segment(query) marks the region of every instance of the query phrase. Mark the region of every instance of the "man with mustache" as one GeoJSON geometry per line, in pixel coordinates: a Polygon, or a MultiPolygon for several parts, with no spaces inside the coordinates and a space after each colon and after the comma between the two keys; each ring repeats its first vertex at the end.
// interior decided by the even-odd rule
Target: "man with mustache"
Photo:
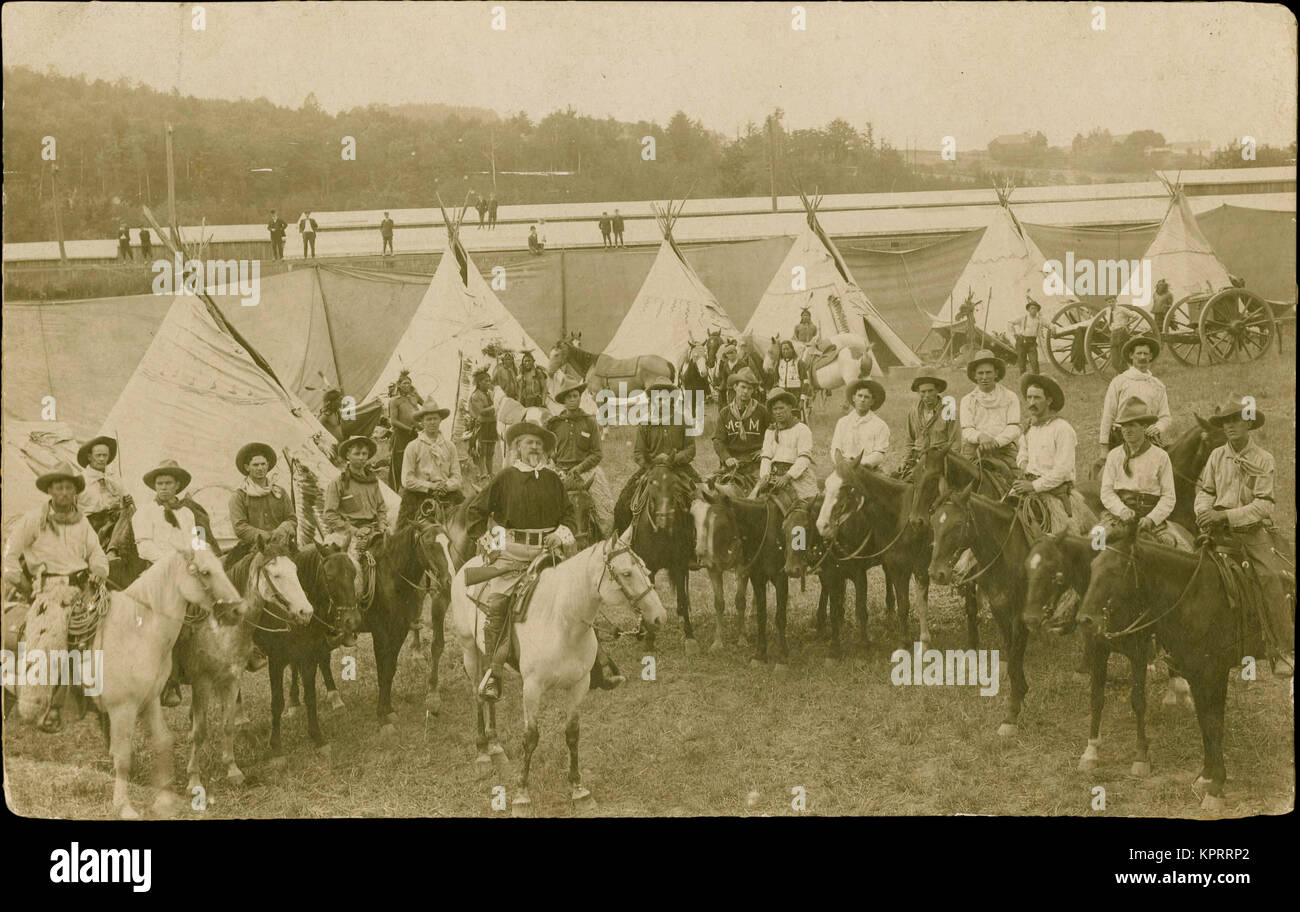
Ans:
{"type": "Polygon", "coordinates": [[[1027,374],[1022,381],[1022,390],[1030,417],[1030,423],[1021,442],[1016,464],[1022,476],[1012,484],[1011,493],[1022,496],[1040,494],[1050,516],[1050,532],[1068,531],[1081,533],[1093,527],[1096,518],[1078,493],[1073,490],[1077,436],[1071,425],[1057,414],[1065,405],[1064,393],[1055,381],[1042,375],[1027,374]]]}
{"type": "Polygon", "coordinates": [[[1017,441],[1021,437],[1020,421],[1020,402],[1015,393],[1000,384],[1006,373],[1006,365],[991,350],[980,350],[967,365],[967,376],[976,384],[975,388],[962,399],[960,405],[961,455],[970,460],[986,459],[1001,463],[1010,475],[1017,460],[1017,441]]]}

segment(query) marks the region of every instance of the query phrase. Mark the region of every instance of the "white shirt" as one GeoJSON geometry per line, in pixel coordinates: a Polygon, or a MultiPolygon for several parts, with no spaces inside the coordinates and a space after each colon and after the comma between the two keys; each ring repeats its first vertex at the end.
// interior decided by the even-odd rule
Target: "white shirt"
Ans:
{"type": "Polygon", "coordinates": [[[78,507],[85,514],[91,514],[118,507],[125,491],[119,482],[88,465],[83,471],[86,486],[83,492],[78,495],[78,507]]]}
{"type": "Polygon", "coordinates": [[[797,359],[783,360],[778,360],[776,368],[778,386],[784,389],[799,389],[802,385],[799,369],[799,363],[797,359]]]}
{"type": "Polygon", "coordinates": [[[960,419],[962,439],[967,443],[978,444],[981,433],[991,436],[1000,447],[1017,440],[1020,436],[1020,403],[1017,395],[1000,384],[996,384],[992,392],[986,395],[977,388],[962,398],[960,405],[960,419]]]}
{"type": "Polygon", "coordinates": [[[1027,473],[1039,476],[1032,483],[1034,490],[1040,492],[1051,490],[1066,482],[1073,482],[1075,478],[1076,433],[1070,424],[1063,419],[1056,417],[1041,425],[1030,425],[1021,441],[1016,465],[1027,473]]]}
{"type": "Polygon", "coordinates": [[[1124,473],[1125,449],[1123,445],[1112,449],[1108,455],[1102,472],[1100,498],[1103,505],[1109,512],[1120,518],[1128,517],[1129,511],[1116,492],[1124,490],[1159,496],[1160,500],[1148,516],[1157,526],[1166,520],[1176,505],[1175,481],[1170,458],[1162,448],[1152,445],[1146,451],[1130,460],[1128,476],[1124,473]]]}
{"type": "Polygon", "coordinates": [[[810,469],[813,458],[813,440],[811,431],[804,423],[796,422],[793,426],[779,431],[774,427],[768,427],[765,432],[759,471],[759,479],[767,478],[770,474],[772,462],[792,463],[786,475],[794,481],[794,493],[801,499],[817,495],[817,481],[810,469]]]}
{"type": "Polygon", "coordinates": [[[1027,313],[1020,318],[1011,322],[1010,326],[1014,335],[1024,337],[1031,337],[1036,338],[1040,335],[1042,324],[1041,317],[1031,318],[1027,313]]]}
{"type": "Polygon", "coordinates": [[[197,523],[193,513],[188,507],[180,506],[172,510],[179,528],[173,526],[166,520],[163,507],[153,499],[145,503],[139,504],[132,520],[139,556],[154,563],[170,555],[173,551],[191,549],[197,523]]]}
{"type": "Polygon", "coordinates": [[[1111,380],[1104,399],[1099,432],[1099,442],[1104,445],[1108,443],[1114,416],[1118,413],[1120,405],[1130,397],[1137,397],[1145,403],[1150,413],[1158,416],[1155,425],[1165,440],[1172,422],[1165,384],[1149,372],[1143,372],[1132,366],[1111,380]]]}
{"type": "Polygon", "coordinates": [[[877,468],[882,463],[889,445],[890,433],[888,425],[873,411],[861,416],[856,410],[852,410],[837,422],[831,444],[832,457],[837,449],[845,459],[858,459],[862,464],[877,468]]]}

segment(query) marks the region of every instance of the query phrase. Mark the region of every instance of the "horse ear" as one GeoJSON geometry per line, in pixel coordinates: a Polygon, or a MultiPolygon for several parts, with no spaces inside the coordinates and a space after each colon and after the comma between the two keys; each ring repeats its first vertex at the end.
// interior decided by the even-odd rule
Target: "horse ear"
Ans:
{"type": "Polygon", "coordinates": [[[1054,536],[1055,541],[1059,547],[1059,545],[1064,545],[1067,534],[1067,530],[1063,529],[1054,536]]]}
{"type": "Polygon", "coordinates": [[[963,505],[967,503],[976,486],[976,482],[972,481],[953,495],[953,500],[963,505]]]}
{"type": "Polygon", "coordinates": [[[630,545],[632,536],[633,525],[629,524],[627,528],[618,536],[618,540],[625,545],[630,545]]]}
{"type": "Polygon", "coordinates": [[[1208,432],[1211,430],[1211,426],[1208,421],[1199,415],[1194,413],[1194,416],[1197,422],[1203,431],[1208,432]]]}

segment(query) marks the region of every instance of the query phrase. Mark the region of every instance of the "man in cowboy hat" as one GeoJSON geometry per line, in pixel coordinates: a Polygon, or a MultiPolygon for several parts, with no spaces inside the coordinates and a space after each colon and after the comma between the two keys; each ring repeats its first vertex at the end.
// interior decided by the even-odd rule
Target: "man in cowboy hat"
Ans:
{"type": "Polygon", "coordinates": [[[758,379],[747,365],[730,374],[728,384],[731,391],[731,400],[719,409],[713,443],[722,470],[736,476],[738,486],[747,494],[756,485],[765,434],[771,419],[767,409],[756,400],[755,393],[760,389],[758,379]]]}
{"type": "MultiPolygon", "coordinates": [[[[387,407],[387,416],[392,432],[389,479],[390,486],[395,492],[401,488],[402,461],[406,446],[415,438],[418,429],[414,426],[414,416],[423,403],[422,397],[415,389],[408,371],[402,370],[393,388],[387,407]]],[[[339,457],[343,457],[341,449],[339,457]]]]}
{"type": "Polygon", "coordinates": [[[574,543],[575,521],[571,504],[559,475],[547,464],[556,441],[553,433],[526,420],[508,427],[504,443],[513,460],[493,478],[484,495],[473,499],[469,505],[467,523],[471,528],[499,526],[506,531],[502,550],[493,553],[488,563],[511,572],[484,582],[475,598],[483,606],[485,617],[484,644],[491,657],[491,670],[480,686],[480,694],[491,702],[499,698],[502,667],[510,652],[508,619],[510,595],[532,561],[544,550],[556,551],[574,543]]]}
{"type": "Polygon", "coordinates": [[[612,517],[611,508],[613,500],[605,474],[600,466],[602,457],[600,429],[594,417],[581,409],[581,400],[586,384],[584,379],[561,374],[554,386],[553,398],[564,407],[564,412],[548,419],[546,427],[556,438],[553,454],[553,462],[566,488],[585,487],[590,493],[595,521],[599,527],[595,534],[598,538],[611,528],[612,517]]]}
{"type": "Polygon", "coordinates": [[[1146,435],[1145,430],[1157,420],[1140,398],[1131,397],[1122,404],[1114,419],[1123,436],[1123,443],[1108,454],[1101,476],[1100,498],[1104,508],[1100,520],[1110,536],[1137,519],[1139,532],[1148,534],[1168,546],[1191,550],[1193,542],[1188,534],[1167,520],[1176,504],[1175,478],[1169,455],[1146,435]]]}
{"type": "Polygon", "coordinates": [[[813,441],[810,429],[796,418],[797,401],[788,390],[777,388],[768,392],[767,407],[771,416],[771,423],[765,431],[759,470],[759,481],[755,493],[772,492],[778,503],[786,512],[798,502],[814,498],[818,493],[817,480],[812,470],[813,456],[813,441]]]}
{"type": "Polygon", "coordinates": [[[387,524],[387,509],[378,480],[368,463],[378,450],[374,441],[364,436],[353,436],[338,444],[339,457],[344,461],[344,467],[338,478],[331,481],[326,487],[323,518],[328,543],[346,548],[359,570],[356,579],[356,590],[359,595],[369,591],[373,560],[368,553],[371,540],[385,531],[387,524]]]}
{"type": "Polygon", "coordinates": [[[944,416],[944,405],[939,396],[947,389],[947,382],[941,378],[926,375],[915,377],[911,385],[911,390],[919,394],[918,403],[907,415],[908,447],[904,462],[899,471],[899,477],[909,478],[919,458],[928,449],[935,446],[951,449],[958,444],[960,437],[960,426],[954,409],[951,417],[944,416]]]}
{"type": "Polygon", "coordinates": [[[336,441],[343,439],[345,435],[342,418],[342,391],[332,387],[325,390],[323,403],[316,415],[321,424],[329,431],[336,441]]]}
{"type": "Polygon", "coordinates": [[[1129,339],[1124,345],[1122,351],[1123,360],[1131,365],[1111,380],[1104,398],[1099,429],[1099,446],[1105,453],[1122,444],[1122,436],[1113,419],[1123,401],[1133,397],[1141,399],[1156,418],[1155,422],[1147,426],[1145,432],[1158,445],[1173,423],[1165,384],[1152,374],[1150,366],[1160,353],[1161,347],[1159,340],[1149,336],[1137,335],[1129,339]]]}
{"type": "Polygon", "coordinates": [[[445,508],[463,502],[464,496],[459,461],[459,455],[453,442],[441,434],[440,426],[450,413],[450,409],[440,408],[430,399],[413,417],[420,430],[419,435],[407,447],[403,456],[402,499],[397,522],[400,526],[417,518],[422,504],[432,499],[437,506],[437,521],[442,522],[445,508]]]}
{"type": "MultiPolygon", "coordinates": [[[[654,465],[670,465],[693,485],[701,480],[692,463],[696,453],[695,438],[686,434],[686,426],[682,423],[657,424],[645,423],[638,427],[634,445],[634,460],[638,468],[624,487],[615,506],[614,523],[617,531],[622,533],[632,521],[631,503],[647,471],[654,465]]],[[[659,414],[658,404],[677,391],[675,385],[666,378],[656,378],[646,384],[645,391],[650,400],[652,413],[659,414]]]]}
{"type": "Polygon", "coordinates": [[[726,339],[720,347],[716,364],[714,380],[715,387],[724,390],[724,398],[729,401],[735,391],[730,385],[730,377],[740,366],[740,356],[738,344],[734,339],[726,339]]]}
{"type": "Polygon", "coordinates": [[[251,551],[268,541],[272,535],[283,527],[291,539],[296,537],[297,520],[293,504],[286,490],[270,481],[268,472],[276,466],[277,458],[274,449],[265,443],[251,442],[240,448],[235,457],[236,468],[245,479],[230,497],[228,510],[231,522],[238,542],[223,559],[228,568],[251,551]]]}
{"type": "Polygon", "coordinates": [[[1040,371],[1038,352],[1040,339],[1045,331],[1040,317],[1041,305],[1026,293],[1025,315],[1009,324],[1013,336],[1018,357],[1017,365],[1019,373],[1023,375],[1027,372],[1036,374],[1040,371]]]}
{"type": "Polygon", "coordinates": [[[513,355],[510,351],[502,349],[497,356],[497,363],[492,375],[492,381],[494,385],[501,388],[507,397],[518,400],[518,378],[513,355]]]}
{"type": "Polygon", "coordinates": [[[1012,485],[1012,493],[1022,496],[1040,494],[1051,518],[1050,532],[1069,531],[1081,533],[1092,527],[1095,518],[1078,493],[1073,491],[1077,437],[1073,427],[1057,414],[1065,405],[1064,393],[1055,381],[1043,375],[1029,374],[1022,379],[1022,391],[1031,420],[1020,444],[1016,465],[1022,475],[1012,485]]]}
{"type": "Polygon", "coordinates": [[[770,386],[783,389],[790,393],[795,401],[796,416],[800,421],[802,414],[799,404],[812,393],[807,362],[799,360],[793,342],[789,340],[781,340],[777,349],[777,356],[769,377],[770,386]]]}
{"type": "Polygon", "coordinates": [[[156,493],[154,499],[138,506],[132,520],[137,549],[141,558],[153,563],[178,550],[191,550],[199,542],[219,557],[222,553],[212,529],[207,511],[191,498],[181,496],[192,481],[191,474],[172,460],[164,460],[155,468],[143,474],[143,483],[156,493]]]}
{"type": "Polygon", "coordinates": [[[486,366],[481,366],[473,373],[474,390],[469,397],[468,410],[472,427],[471,455],[482,479],[490,479],[495,470],[495,450],[498,437],[497,414],[493,401],[492,381],[486,366]]]}
{"type": "Polygon", "coordinates": [[[890,429],[876,412],[884,403],[886,394],[882,384],[868,378],[861,378],[847,385],[845,399],[851,410],[837,421],[831,443],[831,465],[838,465],[841,459],[847,459],[878,469],[883,462],[889,445],[890,429]]]}
{"type": "Polygon", "coordinates": [[[801,309],[800,319],[793,329],[793,338],[806,346],[812,344],[820,334],[820,330],[812,321],[810,308],[806,306],[801,309]]]}
{"type": "Polygon", "coordinates": [[[111,551],[111,538],[124,509],[134,510],[133,501],[118,480],[108,474],[108,467],[117,456],[117,442],[113,437],[99,436],[82,445],[77,452],[77,462],[82,467],[85,490],[78,496],[78,506],[97,534],[112,566],[115,561],[130,560],[130,555],[119,555],[111,551]]]}
{"type": "Polygon", "coordinates": [[[968,378],[975,382],[975,388],[962,399],[960,405],[961,455],[971,460],[988,459],[1002,463],[1010,473],[1016,462],[1017,452],[1016,442],[1021,437],[1020,420],[1020,402],[1016,394],[1001,384],[1006,372],[1005,364],[990,350],[980,350],[967,365],[968,378]]]}
{"type": "Polygon", "coordinates": [[[1199,479],[1194,509],[1200,528],[1214,535],[1229,534],[1244,550],[1259,579],[1262,590],[1261,611],[1262,630],[1278,673],[1291,676],[1295,667],[1294,624],[1295,585],[1294,566],[1294,546],[1285,541],[1273,524],[1275,469],[1274,457],[1251,439],[1251,431],[1264,425],[1264,415],[1250,398],[1233,398],[1208,420],[1222,428],[1228,442],[1212,451],[1199,479]]]}
{"type": "Polygon", "coordinates": [[[545,372],[535,364],[534,357],[531,351],[525,351],[521,357],[520,370],[518,380],[518,395],[517,399],[525,408],[532,407],[544,407],[547,393],[547,378],[545,372]]]}
{"type": "MultiPolygon", "coordinates": [[[[4,620],[5,634],[24,625],[31,598],[55,584],[69,586],[78,591],[77,599],[83,604],[96,593],[109,574],[108,560],[92,527],[78,507],[78,496],[85,488],[85,482],[70,464],[60,463],[37,478],[36,488],[50,500],[23,515],[7,538],[3,561],[6,610],[4,620]]],[[[39,724],[43,731],[54,732],[62,728],[60,712],[64,688],[55,689],[50,706],[39,724]]],[[[60,606],[70,613],[78,602],[74,600],[60,606]]],[[[13,647],[6,635],[5,648],[13,647]]]]}

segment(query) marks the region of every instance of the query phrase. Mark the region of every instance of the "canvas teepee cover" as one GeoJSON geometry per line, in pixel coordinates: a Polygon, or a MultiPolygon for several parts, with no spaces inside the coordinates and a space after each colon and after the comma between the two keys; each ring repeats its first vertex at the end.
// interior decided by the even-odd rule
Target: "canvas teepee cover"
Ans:
{"type": "MultiPolygon", "coordinates": [[[[328,456],[334,440],[300,399],[285,389],[232,333],[217,308],[197,296],[177,296],[145,354],[102,426],[101,432],[119,439],[118,464],[127,490],[141,503],[153,498],[140,477],[165,459],[174,459],[194,477],[188,493],[209,512],[216,537],[223,547],[235,541],[228,513],[228,498],[243,480],[234,463],[235,452],[246,442],[257,441],[270,445],[279,457],[271,478],[294,495],[299,518],[299,541],[304,544],[321,532],[324,486],[339,473],[328,456]]],[[[399,499],[390,490],[383,488],[391,519],[395,519],[399,499]]]]}
{"type": "Polygon", "coordinates": [[[1151,264],[1151,277],[1153,284],[1162,279],[1166,280],[1175,301],[1197,292],[1215,292],[1230,286],[1229,274],[1200,229],[1180,185],[1171,182],[1161,176],[1171,197],[1170,205],[1157,233],[1144,256],[1151,264]]]}
{"type": "Polygon", "coordinates": [[[638,355],[659,355],[675,366],[680,365],[692,341],[702,342],[710,332],[720,332],[729,337],[740,334],[734,324],[685,258],[672,236],[672,228],[685,202],[674,207],[671,201],[664,207],[652,205],[663,239],[654,262],[631,307],[604,353],[615,358],[634,357],[638,355]]]}
{"type": "MultiPolygon", "coordinates": [[[[65,462],[75,467],[78,444],[67,424],[62,422],[38,421],[33,422],[5,420],[3,430],[3,530],[7,549],[9,532],[23,514],[42,505],[48,498],[35,487],[36,479],[53,469],[59,462],[65,462]]],[[[116,463],[109,470],[111,476],[116,463]]]]}
{"type": "Polygon", "coordinates": [[[449,239],[435,274],[394,351],[364,401],[388,396],[388,388],[406,368],[419,395],[436,400],[438,406],[454,410],[453,439],[458,439],[469,397],[473,390],[471,365],[492,361],[482,350],[496,344],[516,352],[531,351],[538,365],[544,368],[548,357],[498,299],[458,240],[459,219],[447,219],[449,239]]]}
{"type": "Polygon", "coordinates": [[[981,303],[975,315],[976,328],[993,333],[1010,333],[1009,324],[1024,315],[1027,293],[1042,305],[1045,319],[1055,310],[1052,302],[1046,300],[1043,291],[1045,257],[1010,209],[1009,201],[1013,187],[995,188],[999,202],[977,247],[959,277],[935,321],[939,326],[957,322],[962,303],[972,294],[981,303]]]}
{"type": "Polygon", "coordinates": [[[745,332],[762,351],[766,351],[774,335],[789,340],[803,308],[807,307],[823,338],[846,332],[866,337],[874,347],[873,374],[880,374],[885,367],[921,365],[920,360],[875,308],[855,281],[842,257],[815,217],[820,198],[811,201],[801,193],[807,214],[806,224],[777,271],[745,328],[745,332]],[[802,287],[794,289],[793,270],[802,266],[804,278],[802,287]]]}

